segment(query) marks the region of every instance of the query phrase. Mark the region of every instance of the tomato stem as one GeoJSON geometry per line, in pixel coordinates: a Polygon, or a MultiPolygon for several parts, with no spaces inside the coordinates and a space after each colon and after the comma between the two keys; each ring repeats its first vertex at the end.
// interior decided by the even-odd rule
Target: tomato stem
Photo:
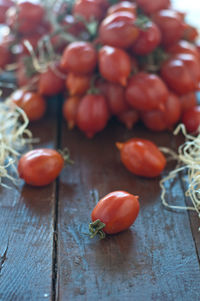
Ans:
{"type": "Polygon", "coordinates": [[[68,148],[67,147],[62,150],[57,151],[62,155],[63,158],[65,163],[72,164],[74,164],[74,161],[70,159],[70,153],[68,148]]]}
{"type": "Polygon", "coordinates": [[[89,231],[91,235],[90,234],[90,238],[93,238],[98,234],[101,240],[102,239],[106,237],[104,236],[106,236],[104,231],[102,230],[106,225],[98,219],[93,222],[89,224],[89,231]]]}

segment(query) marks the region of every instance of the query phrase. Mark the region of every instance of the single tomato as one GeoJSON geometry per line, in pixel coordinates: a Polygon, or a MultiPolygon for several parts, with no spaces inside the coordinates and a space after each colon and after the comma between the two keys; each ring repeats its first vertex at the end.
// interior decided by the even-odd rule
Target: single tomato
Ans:
{"type": "Polygon", "coordinates": [[[73,73],[68,73],[65,84],[68,91],[71,96],[77,95],[81,95],[85,94],[90,87],[91,76],[85,75],[77,75],[73,73]]]}
{"type": "Polygon", "coordinates": [[[135,124],[139,121],[140,115],[138,111],[133,109],[128,109],[127,111],[121,112],[117,115],[118,120],[123,123],[126,127],[127,129],[131,130],[135,124]]]}
{"type": "Polygon", "coordinates": [[[102,0],[101,2],[96,0],[77,0],[74,5],[73,8],[73,15],[75,16],[84,18],[88,22],[96,20],[101,20],[103,17],[105,13],[102,0]]]}
{"type": "Polygon", "coordinates": [[[129,171],[136,175],[151,178],[159,176],[165,167],[166,163],[166,160],[164,156],[155,144],[149,140],[137,138],[133,138],[123,143],[117,142],[116,145],[120,151],[121,161],[129,171]]]}
{"type": "Polygon", "coordinates": [[[65,99],[62,110],[63,114],[64,117],[67,122],[68,126],[69,129],[73,129],[76,124],[78,108],[80,103],[80,97],[78,96],[72,96],[66,99],[65,99]]]}
{"type": "Polygon", "coordinates": [[[34,186],[45,186],[51,183],[57,178],[61,171],[64,165],[64,160],[61,154],[56,151],[52,149],[46,149],[36,149],[28,152],[20,158],[18,165],[18,171],[20,178],[24,179],[27,184],[34,186]]]}
{"type": "Polygon", "coordinates": [[[131,69],[131,60],[129,56],[124,50],[117,48],[109,46],[104,46],[100,49],[99,54],[99,67],[101,75],[106,79],[111,82],[119,84],[123,86],[126,86],[128,77],[130,75],[131,69]]]}
{"type": "Polygon", "coordinates": [[[196,134],[199,133],[200,121],[200,106],[198,105],[189,109],[183,113],[182,117],[182,121],[185,126],[187,131],[190,133],[196,134]]]}
{"type": "Polygon", "coordinates": [[[109,234],[113,234],[121,232],[129,228],[133,224],[137,217],[139,212],[140,207],[138,199],[138,196],[136,196],[124,191],[114,191],[105,196],[101,199],[99,201],[92,211],[91,216],[92,222],[89,227],[90,233],[92,238],[97,234],[99,234],[101,239],[105,237],[105,233],[109,234]]]}

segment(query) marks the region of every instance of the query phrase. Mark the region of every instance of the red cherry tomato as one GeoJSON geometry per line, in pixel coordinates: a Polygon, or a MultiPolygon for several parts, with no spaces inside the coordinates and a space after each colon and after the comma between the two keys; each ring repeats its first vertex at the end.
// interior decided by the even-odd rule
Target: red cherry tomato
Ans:
{"type": "Polygon", "coordinates": [[[106,125],[109,118],[109,113],[107,105],[106,100],[102,95],[98,94],[89,94],[82,98],[78,108],[77,117],[77,125],[81,131],[83,131],[88,138],[92,138],[97,132],[99,132],[104,129],[106,125]]]}
{"type": "Polygon", "coordinates": [[[195,42],[195,40],[199,37],[199,33],[197,29],[196,27],[195,29],[195,27],[185,23],[184,26],[185,24],[183,36],[184,39],[189,41],[191,42],[195,42]]]}
{"type": "Polygon", "coordinates": [[[161,31],[162,43],[165,46],[169,46],[176,43],[183,37],[184,29],[184,25],[182,19],[178,13],[176,11],[172,10],[161,10],[156,13],[155,13],[153,17],[153,21],[156,23],[160,30],[161,31]]]}
{"type": "Polygon", "coordinates": [[[161,67],[161,75],[162,77],[169,87],[172,90],[178,94],[181,95],[189,93],[195,91],[196,88],[200,79],[200,69],[199,62],[196,57],[191,54],[178,54],[173,56],[166,61],[165,61],[161,67]]]}
{"type": "Polygon", "coordinates": [[[6,20],[6,13],[9,8],[14,5],[13,1],[11,0],[0,0],[0,23],[5,24],[6,20]]]}
{"type": "Polygon", "coordinates": [[[68,126],[69,129],[73,129],[76,124],[78,108],[80,103],[80,97],[76,96],[74,96],[67,98],[64,102],[62,112],[64,117],[67,122],[68,126]]]}
{"type": "Polygon", "coordinates": [[[163,110],[156,110],[148,111],[144,112],[141,114],[142,120],[146,126],[148,128],[155,131],[162,131],[167,129],[171,129],[180,119],[181,113],[181,105],[180,100],[175,94],[171,93],[169,93],[169,95],[165,104],[165,106],[163,110]]]}
{"type": "Polygon", "coordinates": [[[84,42],[74,42],[69,44],[64,51],[61,60],[61,68],[65,71],[72,72],[76,74],[88,74],[92,72],[96,66],[97,60],[97,53],[95,49],[91,43],[82,41],[84,42]]]}
{"type": "Polygon", "coordinates": [[[105,13],[103,8],[102,6],[103,2],[98,1],[94,0],[77,0],[74,5],[73,10],[73,15],[75,16],[79,16],[83,17],[86,21],[99,20],[101,20],[103,17],[105,13]]]}
{"type": "Polygon", "coordinates": [[[40,4],[33,1],[23,0],[18,3],[7,11],[7,24],[14,30],[19,32],[23,34],[29,34],[30,32],[34,32],[38,25],[41,23],[45,13],[44,9],[40,4]]]}
{"type": "Polygon", "coordinates": [[[140,207],[139,205],[138,196],[136,196],[124,191],[115,191],[110,193],[101,199],[94,208],[91,215],[92,222],[89,228],[91,233],[91,237],[93,237],[97,234],[100,234],[100,237],[103,238],[105,237],[105,233],[109,234],[113,234],[121,232],[129,228],[133,224],[137,217],[139,212],[140,207]]]}
{"type": "Polygon", "coordinates": [[[64,89],[65,84],[64,75],[57,66],[51,66],[53,67],[49,67],[47,71],[43,73],[40,74],[38,86],[38,90],[40,94],[48,96],[52,96],[57,94],[63,91],[64,89]]]}
{"type": "Polygon", "coordinates": [[[20,158],[18,165],[18,171],[20,178],[24,179],[27,184],[34,186],[44,186],[49,184],[55,180],[58,176],[62,169],[64,165],[64,160],[61,154],[54,150],[50,149],[37,149],[28,152],[20,158]]]}
{"type": "Polygon", "coordinates": [[[66,28],[65,31],[75,36],[79,36],[82,32],[86,30],[85,25],[80,21],[79,23],[73,15],[67,14],[62,20],[62,25],[66,28]]]}
{"type": "Polygon", "coordinates": [[[134,54],[141,55],[145,55],[151,52],[160,44],[161,38],[161,33],[157,25],[154,23],[150,21],[146,23],[144,29],[140,29],[138,38],[137,38],[132,47],[132,50],[134,54]]]}
{"type": "Polygon", "coordinates": [[[136,175],[151,178],[159,176],[165,167],[166,163],[166,159],[155,144],[149,140],[137,138],[133,138],[123,143],[116,142],[116,146],[120,151],[121,161],[129,171],[136,175]]]}
{"type": "Polygon", "coordinates": [[[168,96],[168,90],[165,84],[160,77],[156,76],[158,75],[143,72],[139,72],[139,73],[131,77],[126,88],[126,99],[130,106],[138,110],[145,110],[145,111],[159,108],[163,108],[168,96]]]}
{"type": "Polygon", "coordinates": [[[189,42],[184,40],[180,40],[179,42],[167,48],[167,52],[171,54],[179,54],[183,53],[187,54],[191,54],[197,57],[197,59],[200,59],[200,53],[198,51],[197,47],[193,44],[189,42]]]}
{"type": "Polygon", "coordinates": [[[162,9],[168,8],[170,4],[170,0],[155,0],[151,1],[147,0],[136,0],[136,2],[140,8],[144,11],[144,13],[148,14],[152,14],[162,9]]]}
{"type": "Polygon", "coordinates": [[[182,112],[184,112],[197,105],[197,98],[196,93],[192,92],[191,92],[187,94],[185,94],[179,97],[180,101],[181,107],[182,112]]]}
{"type": "Polygon", "coordinates": [[[99,30],[99,36],[102,43],[108,45],[115,47],[123,48],[127,48],[132,45],[135,40],[137,39],[139,32],[138,28],[134,25],[135,17],[136,16],[129,12],[117,12],[108,16],[104,19],[100,25],[99,30]]]}
{"type": "Polygon", "coordinates": [[[126,86],[128,76],[130,75],[131,69],[131,62],[130,58],[126,52],[118,48],[108,46],[104,46],[100,49],[99,54],[99,67],[101,75],[106,79],[111,82],[119,84],[123,86],[126,86]]]}
{"type": "Polygon", "coordinates": [[[90,87],[91,76],[85,75],[77,75],[73,73],[69,73],[67,76],[66,81],[66,87],[68,91],[71,96],[77,95],[81,95],[85,94],[90,87]]]}
{"type": "Polygon", "coordinates": [[[124,1],[117,3],[109,7],[108,12],[107,10],[107,15],[110,15],[117,12],[129,12],[133,14],[134,15],[136,15],[137,11],[137,5],[134,3],[127,1],[124,1]]]}
{"type": "Polygon", "coordinates": [[[34,121],[38,120],[42,118],[46,111],[46,103],[44,98],[40,95],[36,93],[24,91],[25,90],[18,89],[20,90],[16,90],[10,97],[11,101],[12,101],[18,106],[23,109],[27,116],[30,121],[34,121]]]}
{"type": "Polygon", "coordinates": [[[133,109],[130,109],[124,112],[119,113],[117,117],[122,123],[124,123],[127,129],[131,130],[135,124],[139,121],[139,116],[140,118],[139,112],[133,109]]]}
{"type": "Polygon", "coordinates": [[[182,117],[182,121],[186,128],[186,130],[190,133],[196,134],[199,133],[200,121],[200,106],[195,106],[184,112],[182,117]]]}

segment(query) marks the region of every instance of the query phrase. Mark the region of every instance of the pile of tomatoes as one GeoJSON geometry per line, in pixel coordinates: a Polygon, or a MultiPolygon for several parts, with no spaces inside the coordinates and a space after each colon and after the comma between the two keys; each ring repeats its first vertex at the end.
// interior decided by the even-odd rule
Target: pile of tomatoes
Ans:
{"type": "Polygon", "coordinates": [[[200,123],[200,110],[197,104],[195,92],[199,89],[200,75],[200,52],[197,41],[198,33],[196,29],[185,22],[185,14],[174,9],[171,5],[170,0],[140,0],[130,1],[96,0],[84,0],[66,1],[48,8],[35,0],[20,0],[15,3],[11,0],[0,0],[0,20],[3,34],[0,44],[0,69],[6,69],[14,63],[17,81],[19,89],[11,95],[11,99],[24,110],[31,121],[41,119],[45,113],[47,97],[63,93],[65,100],[63,106],[63,115],[71,129],[76,125],[89,139],[105,128],[109,119],[114,116],[130,130],[140,119],[148,129],[156,131],[171,129],[180,121],[184,122],[188,131],[192,132],[196,131],[200,123]]]}

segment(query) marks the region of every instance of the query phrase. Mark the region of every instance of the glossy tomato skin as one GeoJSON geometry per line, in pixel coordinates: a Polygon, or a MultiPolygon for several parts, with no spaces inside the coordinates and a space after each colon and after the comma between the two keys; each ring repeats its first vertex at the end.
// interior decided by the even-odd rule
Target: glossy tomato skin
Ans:
{"type": "Polygon", "coordinates": [[[68,73],[65,84],[68,91],[71,96],[77,95],[81,95],[85,94],[90,87],[91,76],[85,75],[77,75],[73,73],[68,73]]]}
{"type": "Polygon", "coordinates": [[[167,84],[171,90],[180,95],[186,94],[195,91],[197,86],[200,79],[200,71],[199,62],[195,56],[191,54],[184,53],[182,54],[178,54],[173,56],[166,61],[165,61],[161,67],[161,75],[164,80],[167,84]]]}
{"type": "Polygon", "coordinates": [[[62,56],[60,65],[63,70],[77,74],[83,75],[85,74],[89,74],[95,69],[97,62],[97,53],[95,49],[91,43],[82,41],[83,42],[73,42],[68,45],[64,51],[62,56]]]}
{"type": "Polygon", "coordinates": [[[103,44],[121,48],[127,48],[132,45],[135,40],[137,39],[139,32],[138,28],[134,25],[134,22],[136,18],[132,13],[128,12],[116,12],[106,17],[101,23],[99,29],[99,35],[100,39],[103,44]]]}
{"type": "Polygon", "coordinates": [[[13,1],[11,0],[0,0],[0,22],[1,24],[5,24],[6,20],[6,13],[9,8],[14,5],[13,1]]]}
{"type": "Polygon", "coordinates": [[[14,30],[18,32],[23,34],[27,34],[31,32],[34,32],[38,25],[41,23],[45,13],[44,9],[40,4],[33,1],[23,0],[25,1],[21,1],[15,5],[16,6],[10,8],[7,12],[7,24],[14,30]]]}
{"type": "Polygon", "coordinates": [[[80,97],[78,96],[72,96],[68,98],[64,101],[64,102],[62,110],[63,114],[64,117],[67,122],[68,126],[69,129],[73,129],[76,124],[77,119],[77,115],[78,109],[80,102],[80,97]]]}
{"type": "Polygon", "coordinates": [[[128,77],[130,75],[131,69],[131,60],[127,53],[121,49],[114,47],[108,46],[104,46],[100,49],[99,54],[99,67],[101,75],[107,80],[113,83],[115,83],[119,84],[123,86],[126,86],[128,77]]]}
{"type": "Polygon", "coordinates": [[[176,43],[183,37],[184,29],[184,25],[182,19],[178,13],[176,11],[172,10],[161,10],[154,14],[153,19],[153,20],[157,25],[161,31],[162,43],[165,46],[169,46],[176,43]]]}
{"type": "Polygon", "coordinates": [[[104,197],[100,200],[92,211],[91,218],[93,222],[99,219],[103,223],[105,224],[103,231],[108,234],[113,234],[121,232],[129,228],[133,224],[137,217],[139,212],[140,207],[138,199],[138,196],[135,196],[127,192],[123,191],[115,191],[110,193],[104,197]]]}
{"type": "Polygon", "coordinates": [[[47,71],[43,73],[41,73],[39,77],[38,90],[40,94],[48,96],[53,96],[57,94],[62,92],[64,90],[65,84],[64,75],[57,66],[51,66],[53,67],[49,67],[47,71]]]}
{"type": "Polygon", "coordinates": [[[199,36],[199,34],[198,29],[193,26],[190,25],[185,23],[184,25],[185,25],[184,29],[183,38],[188,41],[193,42],[197,41],[196,40],[199,36]]]}
{"type": "Polygon", "coordinates": [[[20,178],[24,179],[27,184],[34,186],[45,186],[49,184],[55,180],[61,171],[64,165],[64,160],[62,156],[56,151],[51,149],[37,149],[30,151],[21,157],[18,164],[18,171],[20,178]]]}
{"type": "Polygon", "coordinates": [[[200,106],[195,106],[184,112],[182,117],[182,121],[185,126],[187,131],[190,133],[196,134],[199,133],[200,119],[200,106]]]}
{"type": "Polygon", "coordinates": [[[194,55],[198,59],[200,59],[200,53],[199,53],[197,48],[194,44],[189,42],[185,40],[181,40],[175,44],[171,46],[166,49],[168,53],[173,54],[171,55],[180,54],[186,53],[184,54],[190,54],[194,55]]]}
{"type": "Polygon", "coordinates": [[[178,97],[174,94],[170,92],[166,102],[163,110],[154,110],[150,111],[142,112],[141,116],[142,120],[146,126],[148,128],[154,131],[162,131],[167,129],[171,129],[180,119],[181,115],[181,103],[179,97],[178,97]]]}
{"type": "Polygon", "coordinates": [[[161,10],[169,7],[170,3],[170,0],[156,0],[152,1],[146,0],[136,0],[136,2],[141,9],[142,7],[142,9],[145,13],[149,15],[161,10]]]}
{"type": "Polygon", "coordinates": [[[77,125],[81,131],[83,131],[88,138],[92,138],[97,132],[99,132],[104,129],[108,121],[109,117],[109,113],[107,104],[106,100],[104,96],[100,94],[88,94],[82,98],[80,103],[78,107],[77,118],[77,125]]]}
{"type": "Polygon", "coordinates": [[[191,108],[197,106],[197,98],[196,93],[192,92],[191,92],[187,94],[185,94],[179,97],[181,106],[181,111],[184,112],[185,112],[191,108]]]}
{"type": "Polygon", "coordinates": [[[104,10],[104,6],[106,3],[107,2],[93,0],[77,0],[73,8],[73,15],[76,16],[80,16],[84,18],[87,22],[94,20],[101,20],[103,17],[105,13],[104,10]]]}
{"type": "Polygon", "coordinates": [[[145,28],[144,29],[140,29],[138,38],[136,40],[133,44],[132,49],[133,53],[139,55],[145,55],[151,52],[160,44],[161,38],[161,33],[158,27],[154,22],[150,21],[145,24],[145,28]]]}
{"type": "Polygon", "coordinates": [[[46,102],[44,98],[40,95],[38,93],[30,92],[19,89],[20,90],[16,90],[10,97],[11,101],[12,101],[18,106],[23,109],[27,116],[30,122],[31,121],[35,121],[41,119],[44,115],[46,111],[46,102]]]}
{"type": "Polygon", "coordinates": [[[168,90],[165,84],[160,77],[156,76],[158,75],[143,72],[139,72],[139,73],[131,77],[126,88],[126,99],[129,105],[133,108],[139,110],[146,111],[159,108],[163,108],[168,96],[168,90]]]}
{"type": "Polygon", "coordinates": [[[136,175],[151,178],[159,176],[165,167],[166,163],[166,159],[155,144],[149,140],[137,138],[133,138],[123,143],[115,143],[120,151],[121,161],[129,171],[136,175]]]}
{"type": "Polygon", "coordinates": [[[127,1],[124,1],[114,4],[108,8],[107,15],[110,15],[117,12],[129,12],[133,14],[134,15],[138,14],[137,13],[137,7],[136,3],[131,2],[127,1]]]}

